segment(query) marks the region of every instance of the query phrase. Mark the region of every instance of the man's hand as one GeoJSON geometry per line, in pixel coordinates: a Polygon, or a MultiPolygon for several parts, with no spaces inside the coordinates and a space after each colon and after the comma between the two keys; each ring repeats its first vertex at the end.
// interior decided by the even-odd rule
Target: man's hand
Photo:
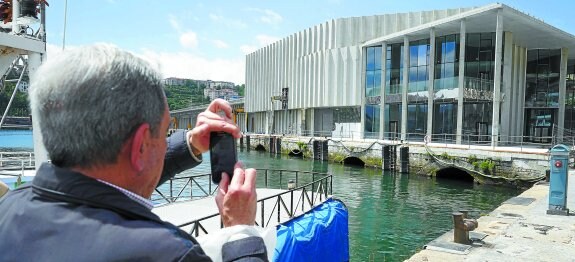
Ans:
{"type": "Polygon", "coordinates": [[[257,200],[255,187],[256,175],[256,169],[248,169],[244,170],[239,162],[235,165],[233,177],[231,181],[229,177],[226,173],[222,173],[222,178],[219,184],[218,194],[215,199],[221,216],[224,227],[228,227],[238,225],[254,225],[256,213],[256,202],[257,200]]]}
{"type": "Polygon", "coordinates": [[[222,99],[216,99],[210,103],[210,104],[206,110],[198,115],[196,125],[191,131],[191,135],[188,141],[200,154],[206,152],[209,148],[210,132],[214,132],[223,131],[232,134],[234,138],[241,138],[241,132],[238,126],[232,121],[232,109],[228,102],[222,99]],[[217,113],[221,111],[225,112],[225,116],[222,116],[217,113]]]}

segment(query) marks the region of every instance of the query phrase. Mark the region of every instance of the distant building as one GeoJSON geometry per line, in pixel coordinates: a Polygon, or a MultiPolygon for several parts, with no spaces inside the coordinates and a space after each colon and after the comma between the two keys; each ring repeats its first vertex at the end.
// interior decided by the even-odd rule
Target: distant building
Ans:
{"type": "Polygon", "coordinates": [[[177,78],[171,77],[169,78],[163,79],[163,84],[167,86],[183,86],[185,85],[187,80],[190,80],[188,79],[177,78]]]}
{"type": "Polygon", "coordinates": [[[217,81],[206,80],[206,87],[209,88],[218,88],[216,87],[222,88],[226,88],[233,89],[235,86],[235,84],[231,82],[217,81]]]}
{"type": "Polygon", "coordinates": [[[222,88],[218,89],[214,87],[212,88],[205,88],[204,91],[204,96],[210,98],[210,100],[215,100],[213,99],[219,98],[227,100],[233,100],[238,98],[238,94],[237,91],[231,88],[222,88]]]}
{"type": "Polygon", "coordinates": [[[162,80],[164,85],[179,86],[185,86],[188,82],[196,85],[200,87],[202,86],[205,88],[226,88],[233,89],[236,85],[232,82],[219,81],[205,80],[199,80],[183,78],[170,77],[162,80]]]}

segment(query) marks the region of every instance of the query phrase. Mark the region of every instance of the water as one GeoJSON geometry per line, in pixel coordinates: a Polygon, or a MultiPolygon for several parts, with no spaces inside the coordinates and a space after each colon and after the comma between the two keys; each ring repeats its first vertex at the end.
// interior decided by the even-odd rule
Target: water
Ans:
{"type": "Polygon", "coordinates": [[[33,151],[33,147],[32,130],[6,130],[2,129],[0,132],[0,151],[33,151]]]}
{"type": "MultiPolygon", "coordinates": [[[[334,196],[345,203],[349,211],[349,236],[351,261],[403,261],[421,249],[424,245],[452,228],[452,212],[462,209],[470,210],[470,216],[475,217],[489,213],[504,201],[519,194],[519,190],[478,185],[456,181],[430,179],[419,176],[395,174],[377,169],[345,166],[337,164],[293,158],[288,156],[270,156],[267,152],[247,151],[240,151],[237,156],[248,167],[274,169],[283,169],[322,172],[333,174],[333,186],[334,196]]],[[[31,150],[31,131],[0,131],[0,148],[7,149],[10,145],[31,150]]],[[[209,173],[209,154],[205,154],[203,163],[197,167],[177,176],[209,173]]],[[[257,187],[263,187],[262,173],[257,187]]]]}
{"type": "MultiPolygon", "coordinates": [[[[431,179],[419,176],[396,174],[378,169],[356,167],[282,156],[270,156],[268,152],[242,151],[237,157],[248,167],[313,171],[333,174],[333,195],[345,203],[349,212],[349,235],[351,261],[402,261],[414,254],[430,241],[438,237],[452,228],[452,212],[464,209],[470,210],[470,217],[477,217],[490,212],[506,200],[519,194],[518,190],[473,184],[459,181],[431,179]]],[[[180,174],[181,176],[209,172],[209,155],[205,154],[203,163],[195,169],[180,174]]],[[[262,181],[258,178],[258,187],[263,187],[262,181]]]]}

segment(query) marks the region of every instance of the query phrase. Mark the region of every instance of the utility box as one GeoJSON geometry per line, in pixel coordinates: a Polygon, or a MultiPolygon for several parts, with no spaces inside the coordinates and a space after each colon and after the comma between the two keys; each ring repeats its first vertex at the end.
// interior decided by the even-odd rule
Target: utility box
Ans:
{"type": "Polygon", "coordinates": [[[549,207],[546,214],[557,215],[569,215],[569,211],[566,206],[567,200],[568,178],[568,163],[570,148],[564,145],[560,144],[553,147],[550,151],[550,172],[549,195],[549,207]]]}

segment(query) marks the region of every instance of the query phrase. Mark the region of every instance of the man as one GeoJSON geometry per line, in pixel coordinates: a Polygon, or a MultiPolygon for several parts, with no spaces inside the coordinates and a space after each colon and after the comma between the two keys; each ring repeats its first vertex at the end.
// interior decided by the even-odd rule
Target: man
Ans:
{"type": "MultiPolygon", "coordinates": [[[[230,119],[231,109],[228,103],[220,99],[212,102],[206,111],[200,114],[195,128],[188,132],[178,132],[165,139],[170,122],[169,113],[159,74],[141,59],[111,46],[97,45],[68,52],[51,59],[39,68],[31,85],[31,105],[32,111],[41,128],[43,141],[52,163],[42,163],[32,184],[9,192],[0,202],[0,256],[3,261],[210,261],[193,237],[171,224],[160,220],[151,210],[152,206],[149,198],[156,187],[177,173],[197,165],[209,145],[209,133],[213,131],[226,131],[239,138],[240,132],[230,119]],[[226,117],[217,114],[221,109],[226,117]]],[[[236,164],[232,180],[226,173],[222,178],[216,200],[225,227],[254,224],[256,206],[255,169],[244,170],[236,164]]],[[[223,261],[240,260],[258,261],[267,259],[264,242],[260,237],[243,234],[232,238],[237,240],[223,244],[222,257],[223,261]]]]}

